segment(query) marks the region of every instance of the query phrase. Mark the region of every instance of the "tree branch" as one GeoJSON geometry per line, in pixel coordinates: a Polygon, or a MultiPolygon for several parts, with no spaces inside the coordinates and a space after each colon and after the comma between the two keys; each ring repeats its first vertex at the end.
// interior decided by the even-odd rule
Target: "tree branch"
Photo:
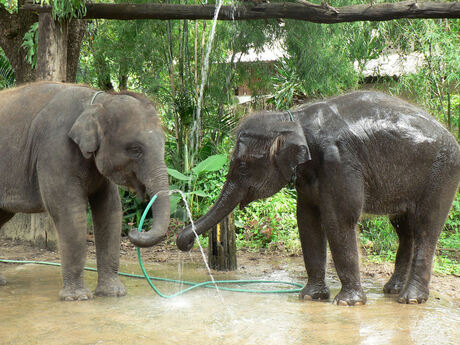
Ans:
{"type": "MultiPolygon", "coordinates": [[[[283,18],[308,21],[318,23],[334,23],[360,21],[385,21],[404,18],[460,18],[460,2],[417,2],[412,0],[395,3],[367,4],[338,7],[331,10],[331,6],[319,5],[304,1],[300,3],[289,2],[275,3],[264,3],[251,5],[227,6],[222,6],[218,18],[220,20],[247,20],[283,18]]],[[[88,10],[84,19],[96,19],[94,18],[123,20],[142,19],[157,19],[161,20],[174,19],[213,19],[215,8],[215,4],[200,5],[160,4],[156,3],[130,4],[126,3],[118,4],[95,3],[86,5],[88,10]]],[[[26,4],[22,8],[39,12],[52,10],[49,6],[42,6],[35,4],[26,4]]]]}

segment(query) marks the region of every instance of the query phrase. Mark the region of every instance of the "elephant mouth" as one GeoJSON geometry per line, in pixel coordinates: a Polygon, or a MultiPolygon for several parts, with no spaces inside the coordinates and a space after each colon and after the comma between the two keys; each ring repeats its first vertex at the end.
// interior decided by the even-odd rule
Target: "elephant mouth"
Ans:
{"type": "Polygon", "coordinates": [[[239,209],[241,210],[245,208],[248,204],[254,200],[255,200],[254,195],[252,188],[249,188],[247,193],[242,199],[239,204],[239,209]]]}
{"type": "Polygon", "coordinates": [[[135,192],[140,199],[144,201],[148,199],[148,197],[149,197],[147,193],[146,186],[139,181],[135,176],[132,176],[127,182],[127,187],[130,192],[135,192]]]}

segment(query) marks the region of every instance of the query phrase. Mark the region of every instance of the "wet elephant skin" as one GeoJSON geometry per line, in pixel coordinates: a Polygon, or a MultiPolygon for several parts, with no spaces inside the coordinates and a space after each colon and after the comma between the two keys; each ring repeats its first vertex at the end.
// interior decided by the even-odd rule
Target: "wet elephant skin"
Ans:
{"type": "MultiPolygon", "coordinates": [[[[168,190],[168,182],[164,156],[164,136],[155,108],[143,95],[129,92],[115,93],[98,92],[86,86],[48,82],[39,82],[0,92],[0,229],[16,212],[34,213],[47,211],[54,221],[58,234],[62,268],[63,286],[59,297],[64,300],[85,300],[93,297],[83,280],[83,269],[86,257],[87,211],[89,203],[93,220],[97,253],[98,281],[95,293],[99,295],[122,296],[126,294],[126,289],[117,276],[118,269],[122,211],[117,184],[134,189],[140,197],[152,196],[161,190],[168,190]]],[[[166,194],[159,197],[153,211],[155,219],[150,232],[131,236],[131,241],[140,246],[150,246],[161,240],[166,233],[169,220],[169,198],[166,194]]],[[[0,275],[0,285],[6,285],[6,278],[0,275]]]]}
{"type": "MultiPolygon", "coordinates": [[[[428,299],[432,261],[437,241],[457,190],[460,179],[460,149],[454,137],[426,112],[400,99],[377,92],[360,91],[301,106],[289,112],[260,112],[246,118],[240,125],[227,179],[217,201],[207,214],[196,221],[196,233],[201,234],[216,224],[237,206],[244,207],[251,201],[272,196],[296,176],[298,226],[308,280],[299,297],[317,300],[329,298],[329,289],[325,282],[327,247],[328,243],[342,288],[333,301],[340,305],[357,305],[366,303],[366,296],[360,283],[358,250],[355,228],[362,213],[388,215],[400,239],[394,273],[383,289],[385,293],[397,294],[400,303],[422,303],[428,299]]],[[[193,244],[194,235],[189,225],[178,237],[177,244],[181,250],[189,250],[193,244]]]]}

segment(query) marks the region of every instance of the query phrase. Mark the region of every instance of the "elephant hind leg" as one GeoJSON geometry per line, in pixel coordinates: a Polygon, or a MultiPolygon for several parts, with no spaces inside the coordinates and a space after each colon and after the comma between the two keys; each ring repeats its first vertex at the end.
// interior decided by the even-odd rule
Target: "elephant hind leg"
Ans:
{"type": "Polygon", "coordinates": [[[429,294],[429,283],[431,276],[432,263],[438,238],[448,214],[458,186],[456,181],[451,181],[442,185],[432,183],[421,201],[417,206],[412,226],[413,226],[413,255],[408,278],[398,298],[398,302],[412,304],[425,302],[428,298],[429,294]]]}
{"type": "Polygon", "coordinates": [[[413,214],[404,214],[390,217],[390,221],[398,236],[399,240],[399,245],[396,256],[395,267],[394,273],[385,285],[383,289],[385,293],[392,294],[399,294],[401,291],[407,279],[409,272],[413,255],[414,242],[413,233],[413,227],[410,226],[414,223],[413,214]]]}
{"type": "MultiPolygon", "coordinates": [[[[9,212],[1,210],[0,211],[0,229],[1,229],[3,225],[11,219],[14,215],[14,213],[9,212]]],[[[0,275],[0,286],[6,285],[7,281],[5,277],[1,274],[0,275]]]]}

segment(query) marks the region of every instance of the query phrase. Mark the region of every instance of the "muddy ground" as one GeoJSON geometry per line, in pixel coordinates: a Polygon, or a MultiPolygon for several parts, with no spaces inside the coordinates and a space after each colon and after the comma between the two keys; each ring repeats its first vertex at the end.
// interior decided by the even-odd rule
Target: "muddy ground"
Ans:
{"type": "MultiPolygon", "coordinates": [[[[290,256],[283,254],[265,251],[254,252],[241,249],[237,251],[238,270],[243,270],[248,273],[258,276],[282,269],[288,265],[292,265],[298,273],[298,282],[305,283],[307,276],[303,264],[303,257],[299,256],[290,256]]],[[[41,249],[24,244],[2,239],[0,243],[0,259],[49,261],[59,262],[59,256],[58,252],[41,249]]],[[[172,263],[179,262],[180,258],[197,262],[202,262],[202,256],[199,249],[193,248],[190,254],[182,254],[174,245],[162,244],[151,248],[142,250],[143,261],[160,263],[165,262],[172,263]]],[[[431,290],[454,301],[456,305],[460,306],[460,276],[444,275],[433,273],[430,285],[431,290]]],[[[385,282],[390,278],[393,268],[393,263],[374,263],[367,260],[365,256],[361,256],[361,276],[364,281],[380,281],[385,282]]],[[[137,262],[137,254],[135,248],[127,239],[123,239],[121,245],[121,261],[137,262]]],[[[88,246],[88,258],[95,259],[95,245],[90,237],[87,242],[88,246]]],[[[328,279],[338,281],[329,254],[328,279]]],[[[0,272],[5,264],[0,264],[0,272]]]]}

